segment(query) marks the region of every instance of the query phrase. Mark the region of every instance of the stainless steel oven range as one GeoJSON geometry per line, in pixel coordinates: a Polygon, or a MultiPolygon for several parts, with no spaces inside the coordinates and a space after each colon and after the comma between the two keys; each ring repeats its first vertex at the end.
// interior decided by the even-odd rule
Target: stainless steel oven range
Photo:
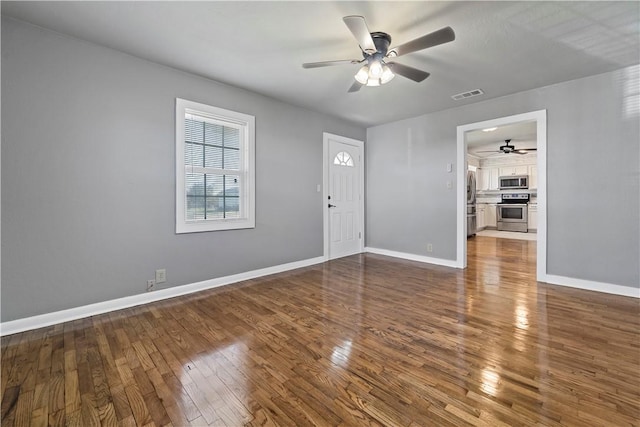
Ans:
{"type": "Polygon", "coordinates": [[[497,204],[497,229],[503,231],[528,232],[528,205],[530,198],[530,194],[515,193],[511,194],[502,194],[502,202],[497,204]]]}

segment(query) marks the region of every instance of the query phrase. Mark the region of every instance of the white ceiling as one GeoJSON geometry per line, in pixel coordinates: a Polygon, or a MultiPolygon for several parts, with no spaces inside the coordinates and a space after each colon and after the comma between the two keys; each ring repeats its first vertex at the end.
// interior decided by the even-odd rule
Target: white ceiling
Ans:
{"type": "Polygon", "coordinates": [[[526,149],[537,148],[537,125],[536,121],[530,121],[501,126],[492,131],[487,132],[482,130],[467,132],[465,135],[469,153],[480,158],[484,158],[502,156],[512,156],[520,154],[504,154],[499,152],[499,147],[505,144],[505,140],[510,140],[510,144],[514,146],[518,149],[526,149]]]}
{"type": "Polygon", "coordinates": [[[635,1],[621,2],[460,2],[456,1],[402,2],[339,2],[317,1],[291,2],[206,2],[1,2],[3,14],[82,39],[90,41],[140,57],[314,110],[337,116],[368,126],[401,119],[617,69],[640,62],[640,3],[635,1]],[[417,83],[398,76],[385,86],[346,93],[359,66],[349,65],[303,70],[301,63],[329,60],[362,58],[358,45],[341,19],[347,15],[363,15],[372,31],[385,31],[393,37],[392,47],[449,25],[456,31],[456,41],[400,57],[395,61],[431,72],[427,80],[417,83]],[[454,102],[450,95],[481,88],[486,95],[454,102]]]}

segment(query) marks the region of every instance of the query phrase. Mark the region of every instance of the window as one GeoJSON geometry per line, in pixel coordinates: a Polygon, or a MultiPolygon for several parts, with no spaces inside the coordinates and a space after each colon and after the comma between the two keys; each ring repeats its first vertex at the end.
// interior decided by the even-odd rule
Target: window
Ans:
{"type": "Polygon", "coordinates": [[[334,164],[337,165],[345,166],[354,167],[354,163],[352,157],[347,152],[343,151],[338,153],[337,154],[334,159],[334,164]]]}
{"type": "Polygon", "coordinates": [[[254,159],[255,135],[255,118],[252,116],[181,99],[176,100],[176,233],[183,233],[248,228],[255,228],[254,159]]]}

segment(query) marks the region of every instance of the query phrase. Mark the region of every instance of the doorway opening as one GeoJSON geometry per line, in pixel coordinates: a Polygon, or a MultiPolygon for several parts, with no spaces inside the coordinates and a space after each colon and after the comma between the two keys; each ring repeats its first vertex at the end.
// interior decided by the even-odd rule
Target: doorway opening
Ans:
{"type": "MultiPolygon", "coordinates": [[[[494,128],[507,129],[529,123],[533,125],[535,130],[535,151],[525,155],[535,155],[536,162],[535,183],[537,188],[536,195],[537,249],[536,253],[537,263],[536,272],[537,280],[544,281],[546,274],[546,255],[547,251],[546,232],[546,109],[532,112],[505,117],[459,126],[457,130],[457,164],[462,166],[457,170],[457,248],[456,265],[460,268],[467,268],[467,236],[468,232],[467,215],[467,175],[470,157],[468,153],[470,135],[478,135],[478,132],[494,128]]],[[[499,187],[491,186],[496,190],[490,192],[493,197],[501,197],[505,191],[500,191],[499,187]]],[[[498,179],[499,172],[495,169],[490,176],[481,178],[493,180],[498,179]]],[[[508,145],[504,150],[501,146],[495,149],[508,151],[514,145],[509,142],[500,145],[508,145]]],[[[517,176],[518,169],[512,174],[517,176]]],[[[493,211],[489,211],[489,215],[494,215],[493,211]]],[[[508,155],[518,155],[516,152],[508,155]]],[[[498,154],[505,154],[504,151],[498,154]]]]}

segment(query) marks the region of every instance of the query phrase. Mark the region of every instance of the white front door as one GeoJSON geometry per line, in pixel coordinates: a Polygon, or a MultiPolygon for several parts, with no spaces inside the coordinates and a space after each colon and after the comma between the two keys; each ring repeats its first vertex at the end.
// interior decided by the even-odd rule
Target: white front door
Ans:
{"type": "Polygon", "coordinates": [[[328,215],[328,232],[326,237],[329,241],[328,258],[332,259],[363,252],[363,209],[362,156],[363,146],[362,142],[327,134],[324,141],[328,141],[327,157],[328,175],[327,202],[326,207],[328,215]]]}

